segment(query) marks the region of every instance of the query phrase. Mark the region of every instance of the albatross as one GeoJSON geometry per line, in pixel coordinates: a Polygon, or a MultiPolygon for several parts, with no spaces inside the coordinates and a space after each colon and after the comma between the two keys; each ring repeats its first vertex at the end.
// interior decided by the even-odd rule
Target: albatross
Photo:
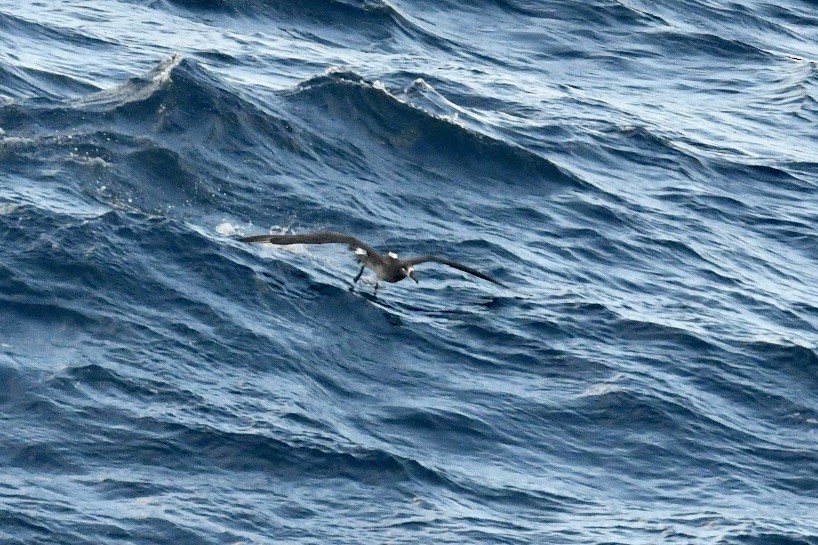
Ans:
{"type": "MultiPolygon", "coordinates": [[[[239,238],[239,241],[247,243],[266,243],[278,245],[307,244],[345,244],[356,256],[360,265],[360,270],[353,280],[353,284],[357,283],[366,268],[372,269],[379,279],[392,283],[398,282],[408,277],[419,283],[418,277],[414,270],[414,266],[422,263],[431,262],[443,264],[500,286],[507,287],[503,283],[473,268],[443,257],[428,255],[401,259],[393,252],[383,255],[370,246],[352,236],[338,232],[326,231],[287,235],[258,235],[239,238]]],[[[377,292],[378,284],[376,280],[375,291],[377,292]]]]}

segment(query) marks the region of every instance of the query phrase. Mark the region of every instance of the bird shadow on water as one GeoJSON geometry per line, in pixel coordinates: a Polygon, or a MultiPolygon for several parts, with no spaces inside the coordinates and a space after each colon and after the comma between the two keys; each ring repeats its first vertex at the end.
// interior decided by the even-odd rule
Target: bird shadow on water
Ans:
{"type": "Polygon", "coordinates": [[[386,320],[391,326],[400,326],[404,324],[400,314],[403,310],[394,304],[385,300],[376,293],[364,291],[348,285],[344,287],[322,282],[315,282],[309,287],[317,296],[326,298],[327,308],[336,313],[353,313],[360,316],[370,314],[372,310],[377,309],[378,315],[386,320]]]}
{"type": "Polygon", "coordinates": [[[510,294],[478,294],[473,292],[459,293],[447,293],[448,290],[434,290],[423,293],[413,293],[407,294],[406,299],[402,298],[396,300],[388,293],[383,293],[380,289],[377,293],[357,288],[349,287],[348,292],[387,312],[394,325],[403,325],[406,319],[427,321],[423,318],[435,320],[456,320],[465,319],[472,314],[481,314],[485,311],[494,311],[516,306],[519,300],[526,298],[517,293],[510,294]]]}
{"type": "Polygon", "coordinates": [[[374,293],[356,292],[351,289],[348,291],[365,300],[376,307],[384,311],[383,314],[388,323],[394,326],[400,326],[404,325],[403,319],[396,313],[400,311],[396,306],[381,299],[374,293]]]}
{"type": "MultiPolygon", "coordinates": [[[[462,317],[480,308],[491,308],[497,298],[493,296],[481,297],[479,301],[471,301],[466,304],[461,303],[450,305],[452,301],[448,299],[442,302],[432,303],[429,298],[430,294],[425,294],[425,304],[415,302],[411,298],[417,294],[408,294],[405,299],[396,294],[391,294],[382,287],[376,292],[361,286],[348,286],[343,290],[347,297],[356,299],[365,303],[358,310],[377,309],[380,315],[392,326],[402,326],[407,324],[406,320],[415,321],[447,317],[449,319],[462,317]]],[[[335,286],[325,285],[317,291],[323,292],[329,297],[333,291],[342,289],[335,286]]],[[[367,312],[361,312],[360,319],[365,320],[367,312]]]]}

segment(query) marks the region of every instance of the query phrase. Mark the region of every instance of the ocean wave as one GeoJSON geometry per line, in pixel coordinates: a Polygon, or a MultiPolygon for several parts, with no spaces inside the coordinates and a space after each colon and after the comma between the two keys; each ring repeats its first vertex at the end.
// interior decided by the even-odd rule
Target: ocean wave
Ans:
{"type": "MultiPolygon", "coordinates": [[[[21,100],[40,98],[57,99],[63,97],[67,94],[85,94],[96,90],[94,86],[63,75],[30,68],[21,68],[0,64],[0,99],[4,99],[9,102],[21,100]]],[[[6,105],[0,103],[0,108],[6,105]]]]}
{"type": "Polygon", "coordinates": [[[765,362],[766,371],[782,373],[787,379],[799,384],[803,384],[807,381],[818,386],[818,352],[815,348],[788,342],[774,342],[770,340],[747,341],[746,347],[749,352],[755,354],[759,361],[765,362]]]}
{"type": "Polygon", "coordinates": [[[421,157],[432,168],[458,168],[472,179],[480,179],[503,182],[518,189],[580,187],[585,185],[580,179],[558,167],[550,161],[534,153],[507,142],[495,139],[401,101],[384,89],[368,82],[353,72],[333,71],[327,74],[302,82],[290,96],[302,106],[320,110],[325,120],[328,111],[333,121],[343,120],[348,128],[358,128],[357,133],[375,143],[386,146],[396,153],[406,154],[416,161],[421,157]]]}
{"type": "Polygon", "coordinates": [[[39,23],[0,11],[0,31],[7,35],[15,35],[21,39],[26,40],[58,41],[67,45],[91,46],[101,48],[114,44],[110,42],[69,28],[39,23]]]}
{"type": "Polygon", "coordinates": [[[147,142],[152,138],[173,149],[190,148],[195,139],[207,141],[229,151],[245,151],[255,145],[266,145],[267,150],[280,150],[309,155],[310,142],[302,142],[292,124],[260,108],[192,62],[173,55],[144,75],[133,78],[124,84],[76,99],[46,104],[21,103],[0,108],[0,121],[8,135],[14,130],[28,135],[36,131],[47,137],[56,136],[54,131],[71,131],[69,146],[82,145],[82,136],[111,139],[120,135],[130,138],[129,145],[138,145],[140,140],[147,142]],[[184,142],[178,137],[182,133],[186,135],[184,142]]]}
{"type": "MultiPolygon", "coordinates": [[[[79,179],[91,178],[97,180],[93,186],[85,185],[80,190],[93,199],[115,206],[137,206],[146,211],[189,209],[192,203],[215,204],[225,190],[225,179],[230,179],[235,190],[255,191],[255,181],[244,176],[238,181],[233,173],[237,160],[242,167],[253,161],[264,171],[276,173],[275,162],[283,162],[293,155],[301,160],[311,160],[315,147],[322,148],[321,138],[300,129],[287,120],[255,105],[193,63],[174,55],[144,75],[134,78],[119,86],[75,99],[45,103],[19,102],[0,108],[0,125],[4,127],[4,134],[0,136],[0,152],[10,162],[25,165],[30,172],[32,164],[57,165],[60,172],[80,172],[79,179]],[[190,153],[198,141],[209,152],[191,158],[190,153]],[[204,173],[192,160],[208,164],[211,170],[204,173]]],[[[69,186],[76,185],[66,177],[64,181],[69,186]]]]}
{"type": "Polygon", "coordinates": [[[734,543],[744,545],[814,545],[818,544],[818,535],[809,535],[787,532],[768,532],[760,531],[758,532],[748,533],[738,532],[732,535],[725,536],[722,542],[726,544],[734,543]]]}
{"type": "Polygon", "coordinates": [[[98,113],[103,120],[127,127],[132,124],[151,129],[149,133],[165,136],[164,143],[179,143],[172,135],[184,132],[188,141],[196,138],[219,144],[232,150],[245,150],[252,145],[268,142],[268,148],[281,149],[308,155],[309,143],[299,143],[299,137],[290,123],[258,107],[225,83],[217,79],[194,62],[185,60],[178,56],[172,56],[143,76],[135,78],[120,86],[90,95],[74,102],[71,106],[84,113],[91,112],[98,113]]]}
{"type": "Polygon", "coordinates": [[[632,25],[658,25],[664,23],[661,17],[616,0],[598,0],[591,2],[569,2],[559,6],[558,8],[523,0],[493,0],[493,2],[504,10],[534,18],[553,19],[557,18],[571,21],[575,21],[587,26],[620,28],[632,25]]]}
{"type": "Polygon", "coordinates": [[[249,20],[265,25],[286,26],[311,41],[327,43],[355,43],[361,40],[374,40],[388,43],[409,36],[429,43],[444,44],[445,40],[431,33],[406,17],[397,9],[384,0],[308,0],[295,3],[278,0],[209,0],[205,1],[183,0],[139,0],[151,7],[195,17],[199,16],[208,21],[214,16],[240,18],[245,25],[249,20]]]}
{"type": "Polygon", "coordinates": [[[239,14],[260,17],[285,16],[303,18],[315,21],[324,21],[343,22],[345,18],[353,18],[359,24],[363,18],[370,18],[381,21],[393,17],[396,12],[388,3],[382,0],[308,0],[295,3],[278,0],[150,0],[146,2],[152,7],[165,8],[172,5],[196,11],[205,11],[232,14],[239,14]]]}

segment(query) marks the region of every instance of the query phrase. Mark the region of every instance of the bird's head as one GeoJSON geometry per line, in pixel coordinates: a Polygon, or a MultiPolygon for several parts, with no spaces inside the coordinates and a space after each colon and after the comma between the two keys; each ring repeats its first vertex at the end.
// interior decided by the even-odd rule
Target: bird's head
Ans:
{"type": "Polygon", "coordinates": [[[419,280],[412,266],[410,265],[411,266],[403,267],[402,270],[405,274],[405,275],[413,280],[417,283],[419,283],[419,280]]]}

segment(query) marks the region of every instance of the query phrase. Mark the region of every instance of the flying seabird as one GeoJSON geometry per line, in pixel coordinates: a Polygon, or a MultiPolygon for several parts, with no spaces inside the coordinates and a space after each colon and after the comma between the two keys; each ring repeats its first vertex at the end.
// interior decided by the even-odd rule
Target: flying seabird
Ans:
{"type": "MultiPolygon", "coordinates": [[[[506,287],[503,283],[473,268],[439,256],[427,255],[403,259],[398,258],[397,254],[390,252],[385,256],[378,252],[370,246],[352,236],[341,233],[328,231],[289,235],[258,235],[240,238],[240,242],[253,243],[267,243],[279,245],[304,244],[346,244],[355,254],[361,266],[360,270],[353,280],[353,284],[358,282],[366,267],[375,272],[379,280],[395,283],[408,277],[419,283],[418,277],[414,271],[414,266],[421,263],[430,262],[436,262],[446,265],[501,286],[506,287]]],[[[377,292],[378,284],[376,280],[375,291],[377,292]]]]}

